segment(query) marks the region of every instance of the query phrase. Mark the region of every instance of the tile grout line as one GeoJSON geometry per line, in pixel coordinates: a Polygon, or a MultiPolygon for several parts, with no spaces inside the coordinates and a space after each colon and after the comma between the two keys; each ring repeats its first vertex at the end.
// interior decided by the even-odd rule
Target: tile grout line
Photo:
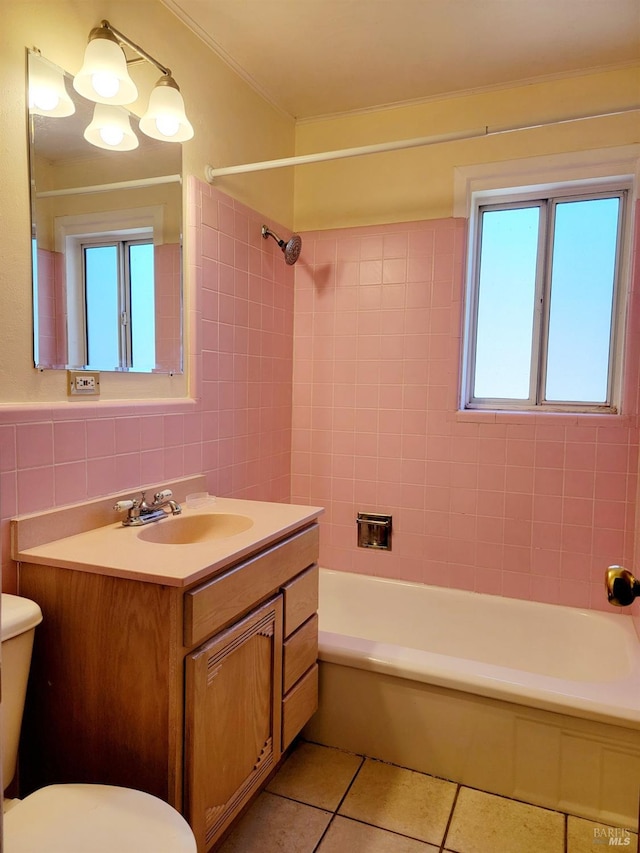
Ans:
{"type": "Polygon", "coordinates": [[[357,753],[353,753],[360,758],[360,763],[358,767],[351,780],[346,788],[344,793],[337,805],[334,811],[334,814],[338,814],[340,808],[351,790],[363,767],[366,761],[366,756],[361,755],[357,753]]]}
{"type": "Polygon", "coordinates": [[[314,846],[310,853],[316,853],[319,849],[322,843],[334,821],[337,813],[333,812],[330,819],[328,823],[317,842],[314,846]]]}
{"type": "MultiPolygon", "coordinates": [[[[322,841],[333,821],[337,816],[342,816],[345,820],[349,820],[364,826],[367,826],[396,836],[402,838],[410,839],[431,846],[435,846],[421,838],[394,830],[365,820],[348,815],[339,815],[338,812],[342,804],[348,795],[366,761],[377,762],[402,769],[410,769],[392,763],[369,757],[356,753],[352,753],[362,759],[361,763],[353,777],[340,801],[336,807],[334,814],[320,840],[312,853],[316,853],[322,841]]],[[[444,844],[455,806],[462,784],[450,782],[456,785],[456,790],[442,841],[438,848],[438,853],[442,853],[444,844]]],[[[419,773],[421,771],[409,771],[419,773]]]]}
{"type": "MultiPolygon", "coordinates": [[[[422,838],[382,826],[378,824],[368,822],[362,819],[346,815],[334,815],[341,816],[345,820],[378,830],[386,834],[400,838],[415,841],[423,845],[426,845],[435,849],[436,845],[429,841],[426,841],[422,838]]],[[[437,846],[438,853],[442,853],[442,847],[437,846]]]]}
{"type": "MultiPolygon", "coordinates": [[[[566,853],[570,851],[568,827],[569,813],[546,806],[536,805],[522,799],[499,794],[492,794],[482,789],[460,783],[431,774],[413,770],[394,763],[368,757],[361,754],[333,747],[327,747],[353,756],[359,762],[337,803],[334,808],[317,806],[289,794],[278,794],[271,792],[275,795],[324,812],[329,815],[329,820],[317,842],[309,849],[307,853],[318,853],[336,817],[340,816],[349,821],[364,826],[382,830],[400,838],[410,839],[433,846],[437,853],[446,853],[446,844],[460,799],[462,787],[499,799],[528,806],[534,809],[557,814],[562,816],[562,852],[566,853]],[[439,779],[455,786],[455,790],[440,845],[421,838],[346,814],[339,813],[367,761],[384,764],[434,779],[439,779]]],[[[325,746],[320,743],[315,746],[325,746]]],[[[307,743],[314,744],[313,740],[307,743]]]]}
{"type": "Polygon", "coordinates": [[[317,843],[314,847],[312,853],[316,853],[323,841],[335,819],[338,814],[338,811],[352,787],[361,770],[364,765],[366,758],[356,753],[353,753],[360,758],[360,763],[357,769],[339,801],[333,811],[333,813],[325,829],[317,843]]]}
{"type": "Polygon", "coordinates": [[[449,815],[442,839],[439,849],[439,853],[444,853],[445,846],[448,834],[453,818],[454,812],[462,786],[460,783],[457,783],[454,797],[449,815]]]}

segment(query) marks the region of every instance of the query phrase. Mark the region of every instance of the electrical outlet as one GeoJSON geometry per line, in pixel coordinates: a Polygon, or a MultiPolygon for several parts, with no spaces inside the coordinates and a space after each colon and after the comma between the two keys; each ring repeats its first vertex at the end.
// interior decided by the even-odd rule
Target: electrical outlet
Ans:
{"type": "Polygon", "coordinates": [[[67,371],[68,387],[68,396],[99,396],[100,392],[100,377],[98,372],[74,371],[67,371]]]}

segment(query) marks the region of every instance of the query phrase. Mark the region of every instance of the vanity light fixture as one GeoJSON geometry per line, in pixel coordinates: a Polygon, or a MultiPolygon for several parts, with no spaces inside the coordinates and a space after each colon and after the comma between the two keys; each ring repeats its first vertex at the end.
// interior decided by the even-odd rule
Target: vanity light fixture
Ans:
{"type": "Polygon", "coordinates": [[[29,110],[35,114],[54,117],[66,117],[75,113],[75,106],[66,89],[62,70],[52,65],[43,57],[37,53],[29,53],[29,110]]]}
{"type": "MultiPolygon", "coordinates": [[[[137,88],[129,76],[127,65],[144,60],[154,65],[162,74],[151,94],[147,111],[139,123],[140,130],[150,137],[163,141],[182,142],[193,137],[194,131],[186,116],[183,98],[170,70],[112,26],[107,20],[103,20],[100,26],[91,30],[82,68],[74,78],[73,87],[82,95],[98,105],[119,106],[132,103],[138,96],[137,88]],[[134,51],[141,59],[126,60],[123,44],[134,51]]],[[[96,120],[96,116],[85,133],[85,138],[101,147],[129,150],[133,145],[123,148],[128,133],[123,129],[124,136],[121,144],[109,144],[102,133],[97,134],[102,142],[95,142],[95,135],[91,130],[96,120]]],[[[100,115],[100,122],[104,121],[104,111],[95,109],[100,115]]]]}
{"type": "Polygon", "coordinates": [[[95,107],[93,119],[84,132],[84,138],[92,144],[98,147],[111,150],[132,150],[138,147],[139,142],[130,125],[129,114],[123,107],[98,103],[95,107]]]}
{"type": "Polygon", "coordinates": [[[103,20],[102,25],[91,30],[82,68],[74,78],[73,87],[81,95],[97,103],[116,105],[125,105],[134,102],[138,96],[137,88],[129,76],[125,54],[114,32],[107,22],[103,20]]]}
{"type": "Polygon", "coordinates": [[[150,96],[147,112],[141,118],[139,124],[140,130],[150,137],[163,141],[183,142],[193,137],[194,133],[193,128],[186,116],[184,102],[178,86],[169,72],[158,80],[150,96]]]}

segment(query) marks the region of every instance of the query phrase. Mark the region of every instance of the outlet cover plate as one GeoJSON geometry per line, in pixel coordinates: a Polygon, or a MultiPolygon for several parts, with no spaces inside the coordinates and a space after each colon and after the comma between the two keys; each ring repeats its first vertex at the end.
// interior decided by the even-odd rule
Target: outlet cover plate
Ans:
{"type": "Polygon", "coordinates": [[[67,370],[67,388],[69,396],[94,397],[100,395],[100,376],[99,372],[82,371],[75,371],[67,370]]]}

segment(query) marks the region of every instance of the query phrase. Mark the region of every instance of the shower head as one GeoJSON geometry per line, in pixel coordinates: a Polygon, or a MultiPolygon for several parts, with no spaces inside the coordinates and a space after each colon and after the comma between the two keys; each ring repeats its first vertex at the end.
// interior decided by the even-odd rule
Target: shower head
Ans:
{"type": "Polygon", "coordinates": [[[608,601],[612,604],[619,606],[626,606],[632,603],[636,596],[640,596],[640,582],[626,569],[620,566],[611,566],[606,570],[605,577],[605,585],[607,593],[608,601]]]}
{"type": "Polygon", "coordinates": [[[289,266],[295,264],[299,257],[301,249],[302,243],[301,237],[294,233],[287,242],[282,239],[265,225],[262,225],[262,236],[265,240],[269,236],[274,238],[284,253],[285,261],[289,266]]]}

